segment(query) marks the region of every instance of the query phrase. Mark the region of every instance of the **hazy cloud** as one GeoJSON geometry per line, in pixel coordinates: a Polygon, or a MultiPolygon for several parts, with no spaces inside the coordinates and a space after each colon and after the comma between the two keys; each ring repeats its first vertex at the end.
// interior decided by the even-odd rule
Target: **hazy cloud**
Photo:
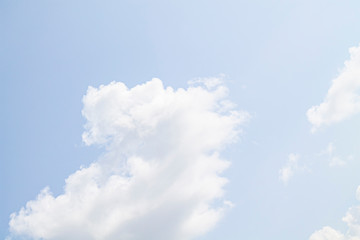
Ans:
{"type": "Polygon", "coordinates": [[[292,178],[295,173],[299,168],[298,163],[300,156],[297,154],[290,153],[288,157],[288,161],[287,161],[286,165],[279,170],[279,179],[285,184],[287,184],[290,179],[291,178],[292,178]]]}
{"type": "Polygon", "coordinates": [[[332,142],[330,142],[327,147],[324,151],[322,151],[320,155],[326,155],[329,159],[329,166],[332,167],[342,166],[346,165],[346,161],[345,161],[340,157],[336,155],[335,154],[334,152],[336,148],[332,142]]]}
{"type": "Polygon", "coordinates": [[[108,85],[103,85],[98,88],[90,87],[83,99],[84,107],[82,112],[87,121],[82,139],[87,145],[96,144],[103,146],[106,150],[104,156],[90,166],[81,168],[67,178],[63,194],[54,197],[47,187],[38,196],[36,200],[29,201],[20,211],[11,215],[10,230],[13,235],[22,235],[37,239],[73,239],[142,240],[146,239],[167,240],[182,240],[191,239],[206,232],[213,227],[222,216],[225,209],[231,207],[232,203],[223,198],[223,187],[227,180],[219,174],[229,166],[229,162],[221,158],[219,153],[225,145],[235,141],[240,132],[239,125],[250,117],[247,113],[233,110],[226,99],[228,90],[215,78],[211,82],[197,81],[200,86],[191,86],[186,89],[165,88],[158,78],[130,89],[122,83],[114,81],[108,85]]]}

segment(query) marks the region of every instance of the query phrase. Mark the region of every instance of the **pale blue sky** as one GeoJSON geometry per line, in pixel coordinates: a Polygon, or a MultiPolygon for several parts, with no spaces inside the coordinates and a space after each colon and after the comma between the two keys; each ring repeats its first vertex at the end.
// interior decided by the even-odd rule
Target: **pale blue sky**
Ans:
{"type": "Polygon", "coordinates": [[[226,187],[226,197],[236,205],[213,230],[199,239],[216,240],[258,239],[295,240],[308,239],[313,232],[327,225],[345,231],[345,224],[340,221],[348,208],[356,203],[355,192],[360,182],[359,115],[311,134],[311,125],[306,118],[306,110],[322,102],[333,79],[349,57],[348,48],[360,43],[360,1],[277,1],[273,0],[239,1],[20,1],[1,0],[0,5],[0,78],[2,85],[0,127],[0,238],[5,238],[8,233],[9,214],[16,212],[30,200],[35,198],[42,188],[49,186],[55,195],[61,193],[65,178],[80,167],[97,159],[101,152],[99,148],[85,146],[81,139],[85,121],[81,115],[82,104],[81,100],[88,87],[120,81],[131,87],[155,77],[160,78],[165,86],[186,87],[188,80],[199,77],[210,77],[225,74],[225,84],[230,88],[230,98],[241,109],[248,111],[252,116],[239,142],[230,146],[224,154],[233,164],[224,174],[230,181],[226,187]],[[300,154],[299,164],[304,164],[308,169],[295,174],[285,186],[279,179],[279,169],[284,166],[290,153],[300,154]],[[343,157],[354,156],[344,167],[328,167],[327,156],[318,156],[331,142],[336,146],[335,154],[343,157]]]}

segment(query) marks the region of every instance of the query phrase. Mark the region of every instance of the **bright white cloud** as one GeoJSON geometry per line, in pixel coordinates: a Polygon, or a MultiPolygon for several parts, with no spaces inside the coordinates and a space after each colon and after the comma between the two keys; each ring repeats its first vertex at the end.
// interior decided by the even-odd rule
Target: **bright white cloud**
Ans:
{"type": "Polygon", "coordinates": [[[102,158],[88,167],[82,168],[67,178],[63,194],[54,197],[47,187],[38,196],[36,200],[30,201],[17,213],[11,214],[10,230],[13,235],[23,235],[36,239],[67,240],[71,239],[142,240],[146,239],[167,240],[182,240],[191,239],[206,232],[213,227],[222,216],[225,209],[232,206],[231,202],[223,200],[223,187],[227,180],[219,175],[225,169],[229,166],[229,162],[219,157],[219,151],[227,144],[235,141],[240,131],[239,125],[249,118],[248,113],[231,110],[226,102],[227,90],[220,82],[214,80],[204,85],[175,90],[169,87],[165,88],[158,78],[129,89],[122,83],[116,82],[98,88],[90,87],[83,99],[83,115],[87,120],[83,140],[87,145],[98,144],[106,148],[106,152],[102,158]]]}
{"type": "Polygon", "coordinates": [[[313,125],[312,131],[313,131],[322,126],[326,126],[343,120],[359,112],[360,112],[360,97],[359,93],[360,85],[360,46],[358,47],[353,47],[349,49],[350,55],[350,60],[346,61],[343,68],[338,77],[333,80],[330,89],[329,89],[324,101],[319,105],[311,107],[307,112],[308,119],[313,125]]]}
{"type": "MultiPolygon", "coordinates": [[[[309,240],[360,240],[360,204],[359,206],[355,206],[350,208],[343,219],[342,220],[346,223],[348,227],[348,231],[344,234],[328,226],[325,227],[318,231],[317,231],[310,236],[309,240]]],[[[360,200],[359,196],[360,186],[359,186],[357,190],[357,199],[360,200]]]]}
{"type": "Polygon", "coordinates": [[[292,178],[296,171],[299,169],[298,162],[300,156],[297,154],[292,154],[289,154],[287,163],[286,164],[286,165],[279,170],[279,179],[285,184],[287,184],[290,179],[291,178],[292,178]]]}

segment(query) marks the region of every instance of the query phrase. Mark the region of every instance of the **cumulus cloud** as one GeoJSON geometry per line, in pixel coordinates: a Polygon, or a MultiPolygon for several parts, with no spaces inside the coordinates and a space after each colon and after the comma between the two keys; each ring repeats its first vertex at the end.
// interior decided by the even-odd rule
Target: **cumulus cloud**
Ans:
{"type": "Polygon", "coordinates": [[[221,82],[213,79],[206,84],[200,82],[187,88],[174,90],[170,87],[165,88],[159,79],[154,79],[144,84],[138,85],[130,89],[121,82],[113,82],[108,85],[103,85],[98,88],[90,87],[83,99],[83,115],[87,120],[82,140],[88,145],[96,144],[104,147],[105,153],[100,159],[87,167],[83,167],[68,177],[65,184],[63,194],[55,197],[47,187],[38,195],[37,199],[30,201],[18,212],[12,214],[9,224],[13,236],[21,235],[36,239],[66,240],[73,239],[142,240],[146,239],[167,240],[183,240],[192,239],[210,230],[222,216],[225,210],[233,205],[225,199],[223,187],[228,180],[219,174],[229,166],[228,161],[221,158],[219,153],[226,145],[235,141],[241,130],[239,126],[249,118],[249,114],[231,109],[226,98],[228,89],[221,82]]]}
{"type": "Polygon", "coordinates": [[[321,104],[311,107],[307,112],[307,118],[313,126],[312,131],[314,131],[322,126],[327,126],[337,122],[339,122],[359,112],[360,112],[360,98],[359,94],[360,84],[360,46],[356,47],[349,48],[350,56],[350,60],[346,61],[343,68],[338,77],[333,80],[330,88],[324,100],[321,104]]]}
{"type": "Polygon", "coordinates": [[[298,163],[300,156],[297,154],[290,153],[288,157],[288,161],[287,161],[286,165],[279,170],[279,179],[285,184],[287,184],[290,179],[291,178],[292,178],[296,171],[297,171],[300,169],[298,163]]]}
{"type": "MultiPolygon", "coordinates": [[[[322,228],[322,229],[315,232],[310,236],[309,240],[360,240],[360,204],[359,206],[355,206],[350,208],[347,212],[345,216],[342,220],[347,224],[348,228],[347,232],[345,234],[338,231],[328,226],[322,228]]],[[[360,185],[357,189],[357,198],[360,202],[359,191],[360,193],[360,185]]]]}

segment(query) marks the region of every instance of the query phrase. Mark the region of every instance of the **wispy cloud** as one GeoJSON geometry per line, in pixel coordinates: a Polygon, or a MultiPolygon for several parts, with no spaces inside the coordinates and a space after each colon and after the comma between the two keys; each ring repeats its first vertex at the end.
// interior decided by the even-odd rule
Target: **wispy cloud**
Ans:
{"type": "Polygon", "coordinates": [[[333,80],[330,88],[324,100],[321,104],[311,107],[307,112],[308,119],[313,126],[311,131],[315,131],[320,127],[330,125],[334,123],[339,122],[359,112],[360,112],[360,97],[359,93],[360,85],[360,46],[358,47],[353,47],[349,49],[350,55],[350,60],[346,61],[343,68],[338,77],[333,80]]]}
{"type": "Polygon", "coordinates": [[[289,183],[288,182],[300,168],[298,164],[298,161],[300,157],[298,154],[291,153],[288,157],[288,160],[285,166],[282,167],[279,171],[279,178],[285,185],[289,183]]]}
{"type": "Polygon", "coordinates": [[[19,212],[11,214],[10,230],[13,235],[22,235],[37,239],[122,239],[141,240],[145,239],[168,240],[182,240],[191,239],[206,232],[213,227],[222,216],[225,209],[232,206],[231,202],[223,198],[223,187],[228,181],[219,174],[229,166],[229,162],[220,157],[219,152],[228,144],[236,140],[240,131],[239,126],[249,118],[249,113],[232,110],[227,107],[225,112],[221,102],[226,100],[227,90],[219,81],[213,79],[209,82],[198,82],[201,86],[191,86],[186,89],[165,88],[159,78],[129,89],[123,83],[115,82],[95,88],[90,86],[83,99],[84,107],[82,112],[87,121],[82,140],[88,145],[95,144],[105,147],[106,153],[98,161],[80,169],[67,178],[63,194],[55,197],[47,187],[38,195],[37,199],[30,201],[19,212]],[[217,201],[216,208],[213,201],[217,201]]]}
{"type": "MultiPolygon", "coordinates": [[[[342,220],[347,224],[348,228],[347,233],[342,233],[328,226],[322,228],[322,229],[315,232],[310,236],[309,240],[359,240],[360,238],[360,205],[352,207],[347,211],[347,212],[345,216],[342,220]]],[[[357,189],[357,198],[360,202],[360,185],[357,189]]]]}
{"type": "Polygon", "coordinates": [[[320,155],[326,155],[328,157],[329,161],[329,166],[332,167],[342,166],[346,165],[346,161],[345,161],[340,157],[336,155],[335,156],[334,150],[335,152],[335,147],[333,143],[331,142],[330,142],[325,150],[320,153],[320,155]]]}

